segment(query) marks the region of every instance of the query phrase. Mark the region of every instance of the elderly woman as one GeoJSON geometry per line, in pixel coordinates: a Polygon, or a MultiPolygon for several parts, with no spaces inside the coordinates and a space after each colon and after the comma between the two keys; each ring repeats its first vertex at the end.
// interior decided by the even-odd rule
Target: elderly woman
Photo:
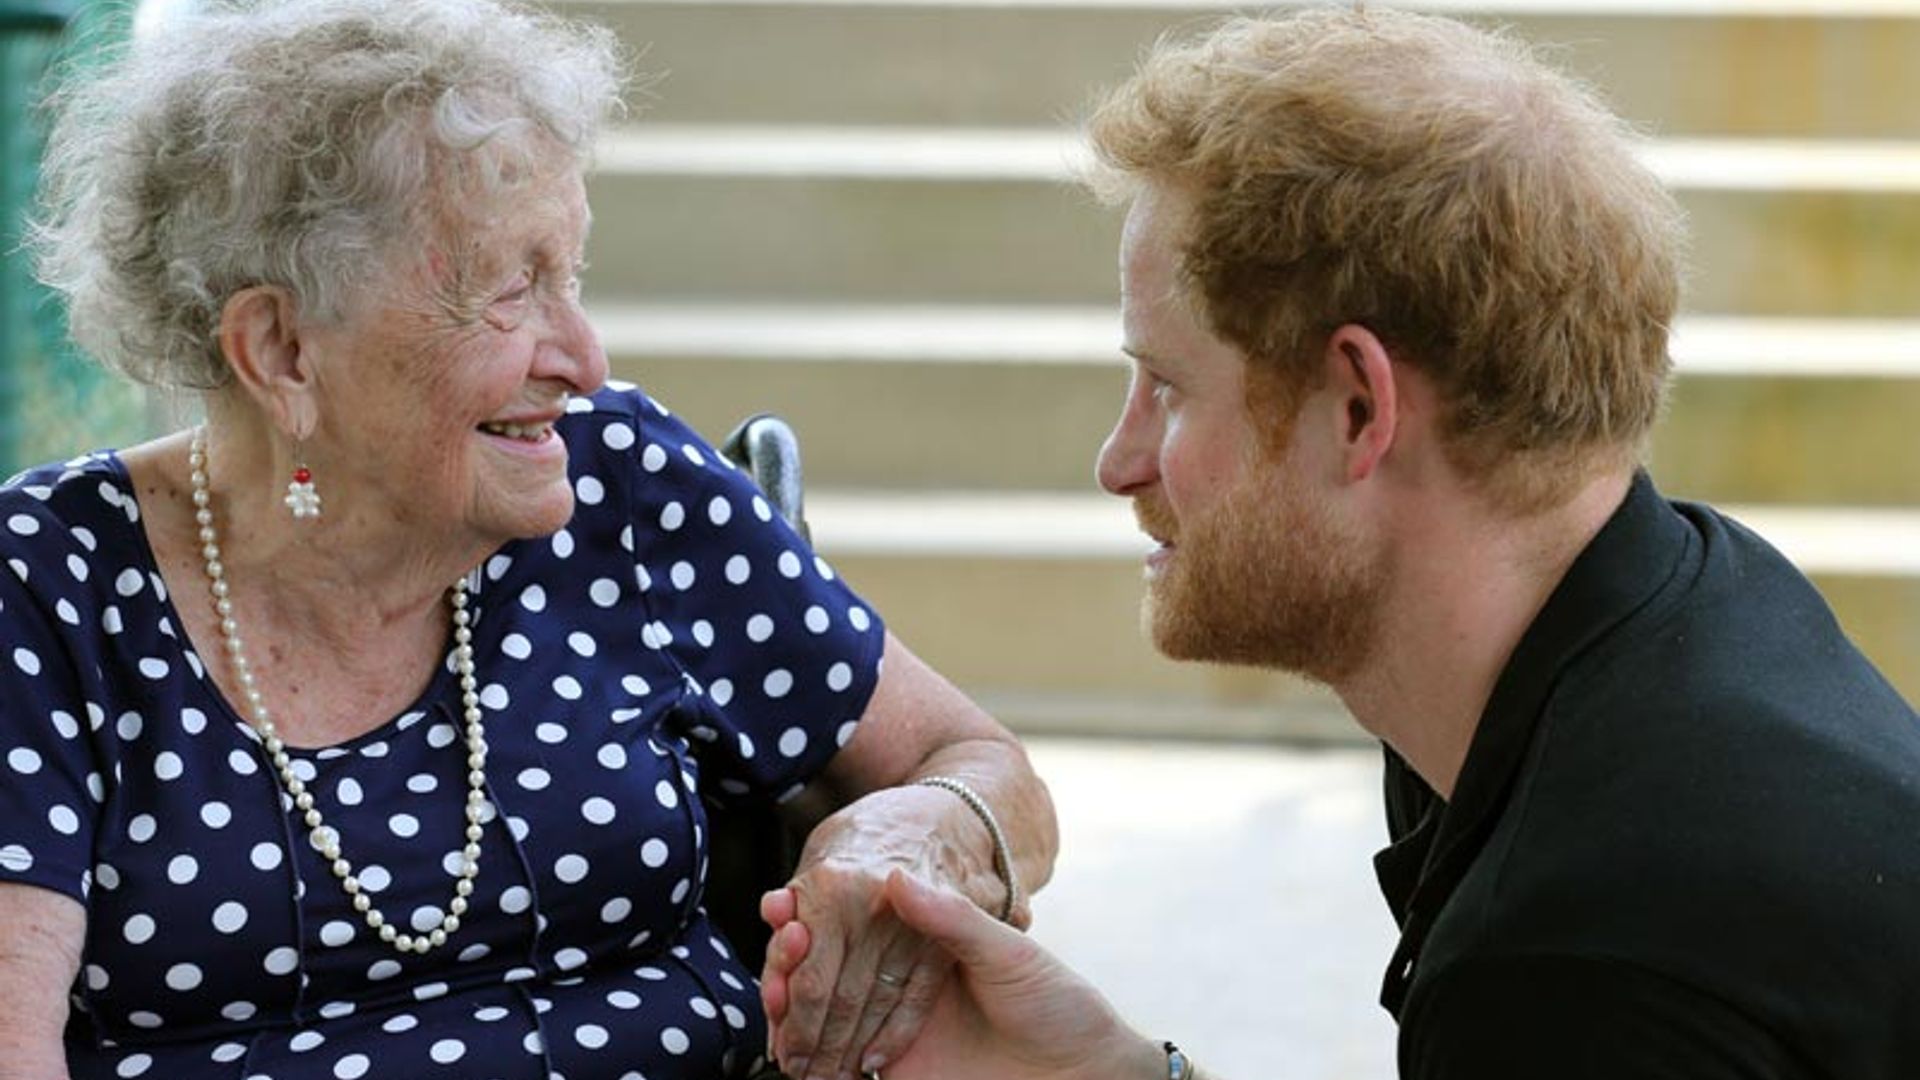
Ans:
{"type": "Polygon", "coordinates": [[[60,100],[37,251],[44,276],[68,295],[76,337],[134,378],[200,393],[206,423],[139,446],[28,471],[0,490],[0,1072],[9,1077],[728,1077],[760,1069],[767,1038],[754,979],[704,913],[707,798],[782,798],[811,783],[842,806],[811,835],[792,887],[832,956],[793,991],[807,1030],[782,1032],[793,1075],[843,1076],[899,1051],[949,970],[876,903],[890,868],[902,865],[1016,921],[1018,886],[1046,878],[1055,845],[1050,802],[1013,739],[913,656],[708,445],[637,389],[602,388],[607,364],[577,297],[588,219],[582,167],[622,82],[607,35],[479,0],[311,0],[231,8],[181,21],[60,100]]]}

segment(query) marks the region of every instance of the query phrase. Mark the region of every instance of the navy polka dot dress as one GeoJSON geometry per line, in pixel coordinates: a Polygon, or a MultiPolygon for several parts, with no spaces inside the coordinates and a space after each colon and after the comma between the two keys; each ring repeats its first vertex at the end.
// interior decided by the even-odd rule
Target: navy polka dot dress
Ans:
{"type": "MultiPolygon", "coordinates": [[[[705,798],[783,797],[820,770],[849,736],[876,682],[884,638],[880,622],[779,519],[747,480],[674,417],[629,386],[574,401],[559,430],[569,445],[577,513],[561,533],[501,549],[473,575],[475,663],[491,748],[481,872],[464,924],[441,950],[403,957],[368,931],[291,811],[251,729],[212,684],[157,572],[124,467],[107,453],[25,473],[0,494],[0,881],[52,888],[85,902],[89,924],[66,1044],[73,1080],[146,1076],[280,1080],[430,1077],[703,1080],[749,1074],[765,1049],[755,982],[703,914],[705,798]]],[[[438,925],[458,871],[466,784],[458,691],[449,660],[419,701],[379,729],[344,744],[295,753],[295,763],[378,907],[405,932],[438,925]]]]}

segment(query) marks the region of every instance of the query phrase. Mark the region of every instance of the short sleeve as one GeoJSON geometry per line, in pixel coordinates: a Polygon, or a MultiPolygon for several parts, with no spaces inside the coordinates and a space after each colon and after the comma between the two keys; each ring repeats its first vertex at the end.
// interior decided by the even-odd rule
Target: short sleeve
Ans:
{"type": "MultiPolygon", "coordinates": [[[[41,590],[57,587],[57,570],[43,569],[15,555],[0,572],[0,881],[38,885],[84,900],[89,886],[94,834],[104,790],[89,736],[98,707],[88,708],[66,642],[54,626],[68,622],[63,613],[75,611],[70,602],[41,590]]],[[[34,517],[0,511],[15,532],[34,517]]]]}
{"type": "MultiPolygon", "coordinates": [[[[880,619],[772,509],[753,482],[681,421],[638,394],[634,437],[625,457],[631,491],[637,579],[649,614],[642,644],[668,652],[686,676],[698,719],[688,725],[695,751],[722,795],[789,794],[819,771],[850,738],[877,682],[886,637],[880,619]]],[[[626,434],[609,434],[601,442],[626,443],[626,434]]],[[[628,420],[609,419],[607,433],[628,420]]]]}

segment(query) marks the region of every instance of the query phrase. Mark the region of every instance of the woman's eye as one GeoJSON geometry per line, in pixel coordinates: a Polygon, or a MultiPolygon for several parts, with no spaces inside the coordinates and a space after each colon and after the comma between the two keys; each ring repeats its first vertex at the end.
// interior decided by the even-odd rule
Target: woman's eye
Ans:
{"type": "Polygon", "coordinates": [[[1157,376],[1149,375],[1149,382],[1150,393],[1154,400],[1163,404],[1171,397],[1175,389],[1171,383],[1157,376]]]}

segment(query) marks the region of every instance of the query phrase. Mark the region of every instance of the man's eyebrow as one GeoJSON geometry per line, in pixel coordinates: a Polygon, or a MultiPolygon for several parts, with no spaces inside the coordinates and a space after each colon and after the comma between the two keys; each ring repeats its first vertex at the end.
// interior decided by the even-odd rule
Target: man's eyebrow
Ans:
{"type": "Polygon", "coordinates": [[[1178,366],[1159,355],[1139,346],[1128,344],[1122,344],[1119,351],[1141,365],[1159,370],[1164,370],[1178,366]]]}

